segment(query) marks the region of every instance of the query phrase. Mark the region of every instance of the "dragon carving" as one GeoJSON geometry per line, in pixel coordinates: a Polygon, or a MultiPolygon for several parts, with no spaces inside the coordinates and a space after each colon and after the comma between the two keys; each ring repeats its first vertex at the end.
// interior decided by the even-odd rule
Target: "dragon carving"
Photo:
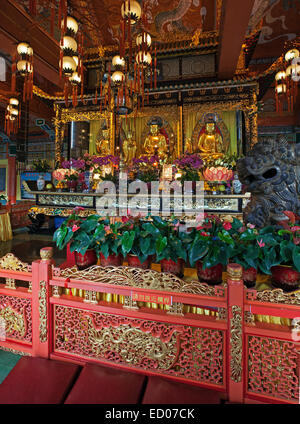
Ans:
{"type": "Polygon", "coordinates": [[[252,199],[248,204],[244,211],[244,218],[245,222],[251,223],[260,228],[270,224],[275,224],[288,218],[282,212],[288,210],[300,215],[300,144],[289,144],[284,137],[280,136],[275,140],[271,138],[261,141],[255,145],[245,158],[241,159],[237,164],[237,168],[240,180],[245,185],[247,190],[252,193],[252,199]]]}
{"type": "Polygon", "coordinates": [[[155,24],[157,32],[162,33],[166,32],[165,31],[164,26],[167,24],[176,22],[177,24],[183,18],[188,11],[192,4],[192,0],[180,0],[177,7],[173,10],[169,11],[165,11],[158,14],[155,19],[155,24]]]}

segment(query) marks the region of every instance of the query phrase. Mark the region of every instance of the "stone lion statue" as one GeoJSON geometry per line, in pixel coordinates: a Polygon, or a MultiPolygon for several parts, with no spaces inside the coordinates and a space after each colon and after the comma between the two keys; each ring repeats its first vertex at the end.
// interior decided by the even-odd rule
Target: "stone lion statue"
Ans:
{"type": "Polygon", "coordinates": [[[238,161],[237,165],[237,169],[240,180],[246,187],[247,191],[252,193],[252,199],[248,204],[244,211],[244,218],[245,222],[251,223],[260,228],[270,224],[275,224],[281,221],[288,219],[282,212],[288,210],[300,215],[300,144],[290,145],[282,135],[276,139],[268,138],[257,143],[247,155],[246,157],[238,161]]]}

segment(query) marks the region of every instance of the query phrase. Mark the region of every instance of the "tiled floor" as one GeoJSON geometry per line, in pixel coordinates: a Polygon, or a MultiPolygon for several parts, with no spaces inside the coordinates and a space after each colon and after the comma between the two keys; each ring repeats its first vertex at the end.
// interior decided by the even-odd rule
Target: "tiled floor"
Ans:
{"type": "Polygon", "coordinates": [[[56,265],[60,265],[65,260],[66,256],[65,251],[60,251],[56,248],[51,235],[44,235],[24,233],[19,233],[21,234],[14,235],[13,239],[7,242],[0,242],[0,258],[7,254],[11,252],[23,262],[30,263],[36,259],[40,259],[40,255],[39,253],[41,248],[50,246],[54,248],[54,258],[56,265]]]}
{"type": "Polygon", "coordinates": [[[21,357],[20,355],[12,354],[14,353],[4,351],[0,349],[0,385],[6,377],[16,364],[21,357]]]}

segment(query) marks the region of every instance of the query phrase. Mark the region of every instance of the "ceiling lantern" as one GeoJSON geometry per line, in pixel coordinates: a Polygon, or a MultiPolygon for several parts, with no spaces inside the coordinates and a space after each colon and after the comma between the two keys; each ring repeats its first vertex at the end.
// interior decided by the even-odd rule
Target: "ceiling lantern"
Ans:
{"type": "Polygon", "coordinates": [[[300,75],[300,64],[295,63],[290,65],[289,65],[286,70],[286,76],[291,78],[294,79],[298,78],[300,75]]]}
{"type": "Polygon", "coordinates": [[[73,72],[69,80],[70,80],[71,84],[74,85],[79,85],[81,81],[81,78],[79,74],[77,73],[79,72],[73,72]]]}
{"type": "Polygon", "coordinates": [[[125,68],[125,59],[119,55],[117,55],[113,57],[112,61],[112,65],[116,70],[120,70],[125,68]]]}
{"type": "Polygon", "coordinates": [[[146,53],[142,51],[140,51],[136,56],[136,62],[141,65],[145,67],[151,65],[152,59],[151,54],[148,52],[146,53]]]}
{"type": "Polygon", "coordinates": [[[294,58],[298,58],[300,54],[299,55],[299,50],[295,48],[290,50],[285,54],[285,61],[288,62],[294,59],[294,58]]]}
{"type": "Polygon", "coordinates": [[[25,42],[20,42],[17,46],[17,53],[13,60],[12,68],[11,91],[15,93],[16,87],[16,82],[17,74],[21,75],[24,79],[23,94],[23,102],[32,99],[33,93],[33,73],[34,69],[33,62],[33,50],[29,43],[25,42]]]}
{"type": "Polygon", "coordinates": [[[33,68],[32,64],[28,61],[24,60],[21,60],[17,62],[17,69],[20,73],[22,76],[26,76],[26,75],[31,73],[33,72],[33,68]]]}
{"type": "Polygon", "coordinates": [[[143,33],[138,34],[136,38],[136,42],[137,46],[141,46],[143,44],[148,46],[148,49],[151,45],[152,40],[150,34],[145,32],[141,32],[143,33]]]}
{"type": "Polygon", "coordinates": [[[111,78],[113,82],[115,85],[119,85],[123,82],[125,77],[124,78],[124,74],[120,71],[116,71],[112,74],[111,78]]]}
{"type": "MultiPolygon", "coordinates": [[[[66,21],[66,28],[65,32],[69,31],[76,35],[78,31],[78,24],[76,20],[72,17],[71,16],[67,16],[66,21]]],[[[65,28],[64,27],[64,19],[62,19],[61,24],[61,29],[65,28]]]]}
{"type": "Polygon", "coordinates": [[[142,13],[141,7],[139,3],[137,1],[133,0],[125,0],[122,5],[121,8],[121,12],[123,19],[130,20],[131,25],[132,25],[138,22],[141,17],[142,13]]]}
{"type": "Polygon", "coordinates": [[[10,98],[9,103],[11,105],[14,107],[18,107],[19,103],[19,100],[16,98],[10,98]]]}
{"type": "Polygon", "coordinates": [[[22,42],[18,44],[17,48],[17,52],[20,56],[25,55],[29,55],[29,52],[33,49],[31,49],[29,44],[25,42],[22,42]]]}
{"type": "Polygon", "coordinates": [[[285,71],[279,71],[275,76],[275,80],[278,81],[285,80],[286,76],[286,75],[285,71]]]}
{"type": "Polygon", "coordinates": [[[61,10],[63,18],[59,20],[61,29],[60,46],[60,53],[59,66],[60,76],[64,75],[64,95],[66,107],[69,107],[69,101],[70,91],[72,91],[73,97],[72,103],[75,108],[77,105],[78,86],[81,85],[81,98],[83,102],[83,81],[84,77],[83,56],[83,35],[79,29],[79,24],[75,18],[67,15],[67,2],[64,0],[65,7],[61,10]]]}
{"type": "Polygon", "coordinates": [[[4,129],[9,137],[11,133],[16,134],[20,125],[19,103],[19,100],[16,98],[10,98],[9,103],[6,110],[5,117],[5,127],[4,129]]]}
{"type": "Polygon", "coordinates": [[[73,54],[77,52],[77,43],[74,38],[73,38],[69,36],[64,36],[63,38],[63,42],[61,47],[64,52],[64,54],[67,53],[73,54]]]}
{"type": "Polygon", "coordinates": [[[77,67],[76,64],[75,59],[74,61],[73,57],[68,56],[64,56],[63,58],[62,69],[63,67],[63,72],[66,76],[70,76],[75,72],[77,67]]]}
{"type": "Polygon", "coordinates": [[[280,84],[276,86],[275,89],[276,93],[278,94],[282,94],[286,93],[286,88],[287,88],[286,84],[280,84]]]}

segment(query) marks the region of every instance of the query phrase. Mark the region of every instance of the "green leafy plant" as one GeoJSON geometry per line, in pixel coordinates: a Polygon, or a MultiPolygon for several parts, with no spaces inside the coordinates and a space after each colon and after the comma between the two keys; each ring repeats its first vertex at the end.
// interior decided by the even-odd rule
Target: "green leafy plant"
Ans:
{"type": "Polygon", "coordinates": [[[192,238],[190,234],[184,231],[181,231],[182,227],[178,219],[171,218],[170,220],[164,220],[157,216],[153,216],[152,218],[156,231],[157,236],[155,244],[156,257],[157,261],[161,261],[162,259],[173,260],[175,263],[179,259],[187,260],[187,255],[188,247],[192,242],[192,238]]]}
{"type": "Polygon", "coordinates": [[[48,172],[51,168],[51,167],[47,161],[47,160],[38,159],[38,160],[33,162],[33,170],[37,172],[48,172]]]}
{"type": "Polygon", "coordinates": [[[122,250],[124,257],[128,254],[136,255],[142,264],[148,257],[155,254],[155,242],[157,238],[160,234],[159,230],[155,227],[153,223],[147,219],[142,220],[140,217],[129,217],[126,221],[123,226],[122,245],[122,250]]]}
{"type": "Polygon", "coordinates": [[[193,241],[189,250],[189,261],[192,267],[194,267],[197,261],[201,260],[203,264],[203,269],[210,268],[218,264],[227,265],[232,254],[234,243],[229,241],[230,236],[227,230],[231,228],[231,224],[228,222],[223,222],[216,216],[209,217],[205,217],[204,222],[198,226],[196,231],[193,237],[193,241]]]}
{"type": "Polygon", "coordinates": [[[102,253],[106,259],[113,254],[117,255],[122,254],[124,255],[122,249],[122,234],[123,236],[122,222],[111,222],[109,218],[100,217],[99,226],[96,228],[94,236],[96,241],[97,246],[96,250],[98,254],[102,253]]]}
{"type": "Polygon", "coordinates": [[[270,267],[277,265],[287,265],[300,272],[300,217],[289,211],[283,212],[287,216],[287,220],[279,222],[279,225],[274,225],[266,227],[260,230],[259,235],[259,242],[261,246],[263,254],[263,259],[261,259],[260,266],[261,271],[266,274],[271,274],[270,267]]]}
{"type": "Polygon", "coordinates": [[[98,215],[92,215],[85,218],[81,218],[76,212],[82,208],[77,208],[61,225],[55,232],[53,238],[58,248],[62,249],[66,247],[69,242],[70,244],[70,251],[73,252],[75,251],[83,255],[85,254],[88,249],[93,249],[98,250],[98,246],[97,241],[95,234],[99,231],[99,227],[102,228],[102,224],[98,215]]]}

